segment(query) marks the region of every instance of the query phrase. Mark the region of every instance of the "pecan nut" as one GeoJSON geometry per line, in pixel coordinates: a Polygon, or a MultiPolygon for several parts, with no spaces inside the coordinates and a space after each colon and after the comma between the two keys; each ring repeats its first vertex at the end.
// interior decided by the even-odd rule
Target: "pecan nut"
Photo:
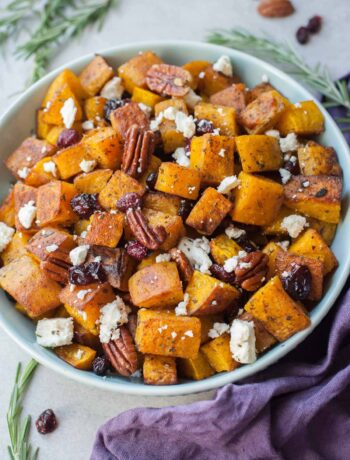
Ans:
{"type": "Polygon", "coordinates": [[[268,269],[267,262],[268,264],[268,256],[260,251],[254,251],[241,258],[238,265],[235,270],[236,282],[240,286],[247,291],[252,292],[256,290],[262,285],[265,280],[268,269]]]}
{"type": "Polygon", "coordinates": [[[68,250],[58,249],[47,256],[46,260],[42,261],[40,265],[41,269],[45,272],[47,276],[56,281],[63,284],[68,284],[68,276],[69,270],[71,266],[68,250]]]}
{"type": "Polygon", "coordinates": [[[155,146],[155,137],[152,131],[144,131],[138,125],[133,125],[127,130],[122,163],[122,171],[134,178],[138,178],[146,171],[150,161],[151,156],[154,152],[155,146]]]}
{"type": "Polygon", "coordinates": [[[285,17],[291,15],[295,10],[292,3],[288,0],[262,0],[258,6],[257,10],[258,10],[259,14],[265,17],[285,17]]]}
{"type": "Polygon", "coordinates": [[[131,231],[138,242],[140,243],[148,249],[154,250],[158,249],[165,240],[167,236],[167,232],[163,226],[149,227],[147,219],[139,207],[136,209],[130,209],[127,211],[126,218],[131,231]]]}
{"type": "Polygon", "coordinates": [[[117,131],[120,136],[125,139],[126,134],[131,126],[136,124],[136,125],[145,130],[149,129],[149,119],[136,102],[131,102],[111,112],[110,117],[111,123],[114,130],[117,131]]]}
{"type": "Polygon", "coordinates": [[[194,272],[194,270],[189,260],[185,254],[181,250],[176,248],[172,248],[169,252],[170,255],[172,260],[176,263],[179,273],[180,277],[183,282],[187,284],[190,280],[191,279],[194,272]]]}
{"type": "Polygon", "coordinates": [[[130,332],[126,326],[122,326],[120,329],[120,335],[118,339],[111,340],[110,342],[102,344],[103,349],[112,366],[120,375],[128,377],[136,371],[138,367],[138,360],[136,348],[130,332]]]}
{"type": "Polygon", "coordinates": [[[178,66],[165,64],[154,64],[149,70],[147,74],[146,83],[151,90],[164,96],[168,96],[183,97],[189,92],[192,79],[190,72],[178,66]]]}

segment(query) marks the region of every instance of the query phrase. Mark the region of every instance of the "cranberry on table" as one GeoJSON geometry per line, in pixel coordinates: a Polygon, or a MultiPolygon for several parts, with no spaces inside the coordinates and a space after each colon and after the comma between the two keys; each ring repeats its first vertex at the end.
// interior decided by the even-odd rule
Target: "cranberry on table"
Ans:
{"type": "Polygon", "coordinates": [[[316,15],[309,19],[308,23],[307,28],[309,31],[309,32],[314,34],[319,32],[321,28],[322,24],[322,17],[318,15],[316,15]]]}
{"type": "Polygon", "coordinates": [[[134,192],[130,192],[122,196],[117,202],[117,209],[122,212],[127,212],[128,209],[132,209],[141,208],[142,204],[142,198],[138,193],[134,192]]]}
{"type": "Polygon", "coordinates": [[[102,282],[106,281],[107,277],[105,270],[100,262],[91,262],[71,267],[69,270],[69,280],[70,284],[79,285],[85,285],[98,282],[102,282]]]}
{"type": "Polygon", "coordinates": [[[37,431],[41,434],[47,434],[53,432],[57,427],[57,420],[55,414],[52,409],[48,409],[43,412],[40,415],[36,421],[36,425],[37,431]]]}
{"type": "Polygon", "coordinates": [[[104,107],[104,117],[106,121],[110,121],[110,114],[115,110],[124,106],[130,102],[130,100],[128,99],[118,99],[112,98],[114,99],[109,99],[106,103],[104,107]]]}
{"type": "Polygon", "coordinates": [[[98,356],[93,360],[92,367],[94,373],[99,376],[105,376],[109,368],[109,361],[107,357],[105,356],[98,356]]]}
{"type": "Polygon", "coordinates": [[[95,211],[102,211],[102,207],[100,205],[98,201],[98,194],[90,194],[85,193],[74,196],[70,203],[73,210],[80,217],[84,219],[88,219],[95,211]]]}
{"type": "Polygon", "coordinates": [[[307,299],[310,293],[311,289],[312,279],[310,271],[308,267],[304,265],[295,264],[293,268],[290,271],[287,276],[281,276],[282,283],[285,290],[294,300],[303,300],[307,299]]]}
{"type": "Polygon", "coordinates": [[[148,249],[140,243],[137,241],[131,241],[125,246],[126,248],[127,254],[131,257],[139,261],[140,261],[147,257],[148,253],[148,249]]]}
{"type": "Polygon", "coordinates": [[[146,184],[149,190],[153,191],[154,190],[158,175],[158,173],[156,172],[152,172],[147,176],[146,183],[146,184]]]}
{"type": "Polygon", "coordinates": [[[64,129],[60,134],[57,141],[57,147],[61,149],[69,147],[78,143],[82,138],[82,134],[77,131],[74,129],[64,129]]]}
{"type": "Polygon", "coordinates": [[[296,35],[297,41],[301,44],[306,44],[309,40],[309,36],[310,32],[308,28],[306,27],[301,27],[297,30],[296,35]]]}

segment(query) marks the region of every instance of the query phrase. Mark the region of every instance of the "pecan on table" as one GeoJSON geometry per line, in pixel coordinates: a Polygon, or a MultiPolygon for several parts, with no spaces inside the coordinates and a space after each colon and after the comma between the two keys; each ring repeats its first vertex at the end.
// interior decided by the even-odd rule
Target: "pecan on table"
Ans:
{"type": "Polygon", "coordinates": [[[136,371],[138,367],[138,361],[136,348],[130,332],[126,326],[122,326],[120,329],[120,335],[118,339],[111,340],[110,342],[102,344],[103,349],[112,366],[120,375],[128,377],[136,371]]]}
{"type": "Polygon", "coordinates": [[[249,253],[244,257],[240,258],[239,263],[236,269],[235,268],[236,283],[246,290],[251,292],[255,291],[262,285],[265,280],[268,269],[267,262],[268,264],[268,256],[260,251],[256,251],[249,253]]]}
{"type": "Polygon", "coordinates": [[[172,260],[176,263],[179,273],[180,277],[183,282],[188,283],[192,277],[194,270],[189,260],[185,254],[181,250],[176,248],[172,248],[169,252],[170,255],[172,260]]]}
{"type": "Polygon", "coordinates": [[[148,249],[153,250],[158,249],[165,240],[167,236],[167,232],[163,226],[150,227],[147,219],[139,207],[136,209],[129,209],[126,214],[126,219],[132,233],[138,242],[140,243],[148,249]]]}
{"type": "Polygon", "coordinates": [[[168,96],[183,97],[189,92],[192,79],[190,72],[178,66],[165,64],[155,64],[148,70],[146,81],[149,88],[153,91],[164,96],[168,96]]]}
{"type": "Polygon", "coordinates": [[[262,0],[258,6],[258,11],[262,16],[267,17],[285,17],[291,15],[295,10],[293,4],[288,0],[262,0]]]}
{"type": "Polygon", "coordinates": [[[56,281],[63,284],[68,284],[68,275],[71,265],[69,255],[69,251],[59,249],[48,255],[47,259],[41,262],[40,267],[46,274],[47,276],[56,281]]]}
{"type": "Polygon", "coordinates": [[[136,125],[132,125],[128,130],[126,134],[125,144],[121,169],[124,172],[134,178],[139,178],[147,169],[151,157],[154,152],[155,146],[155,137],[153,132],[149,130],[145,131],[136,125]]]}

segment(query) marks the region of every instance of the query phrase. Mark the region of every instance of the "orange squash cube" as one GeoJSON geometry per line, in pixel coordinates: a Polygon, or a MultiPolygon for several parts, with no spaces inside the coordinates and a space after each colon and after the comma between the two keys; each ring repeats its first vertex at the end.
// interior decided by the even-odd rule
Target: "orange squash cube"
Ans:
{"type": "Polygon", "coordinates": [[[73,343],[73,344],[57,347],[53,351],[63,360],[72,366],[78,369],[83,370],[91,370],[93,361],[96,355],[96,351],[90,347],[79,344],[73,343]]]}
{"type": "Polygon", "coordinates": [[[146,354],[143,365],[143,375],[145,384],[154,385],[171,385],[177,383],[177,374],[176,363],[175,358],[168,356],[161,356],[146,354]]]}
{"type": "Polygon", "coordinates": [[[42,105],[45,107],[48,101],[52,101],[58,93],[60,93],[65,86],[68,86],[74,94],[77,99],[83,99],[87,97],[87,94],[81,85],[78,77],[69,69],[64,69],[54,80],[51,84],[46,94],[42,105]]]}
{"type": "Polygon", "coordinates": [[[119,199],[128,193],[135,192],[142,196],[145,192],[145,187],[136,180],[123,172],[117,169],[113,175],[106,185],[102,190],[99,195],[99,201],[102,206],[106,209],[116,209],[116,204],[119,199]]]}
{"type": "Polygon", "coordinates": [[[100,193],[106,185],[114,172],[110,169],[98,169],[88,173],[83,173],[79,175],[74,178],[74,186],[78,193],[84,193],[91,194],[100,193]]]}
{"type": "Polygon", "coordinates": [[[198,76],[198,89],[200,93],[208,97],[212,96],[214,94],[227,88],[233,84],[235,80],[233,77],[227,76],[213,69],[212,64],[202,70],[198,76]]]}
{"type": "Polygon", "coordinates": [[[138,87],[135,87],[132,94],[132,101],[143,104],[153,109],[155,105],[162,101],[163,99],[161,96],[146,89],[138,87]]]}
{"type": "Polygon", "coordinates": [[[279,119],[275,129],[280,131],[281,135],[285,136],[290,133],[294,133],[301,136],[308,136],[320,134],[324,131],[324,118],[322,112],[314,101],[310,100],[311,101],[304,101],[297,104],[290,104],[286,109],[279,119]]]}
{"type": "Polygon", "coordinates": [[[165,162],[167,163],[162,163],[159,169],[157,181],[155,187],[156,190],[189,199],[196,200],[198,196],[200,188],[200,174],[196,169],[184,167],[175,163],[165,162]]]}
{"type": "Polygon", "coordinates": [[[341,176],[341,170],[335,150],[331,147],[325,147],[313,141],[308,141],[306,145],[298,149],[298,159],[300,170],[302,175],[332,175],[341,176]]]}
{"type": "Polygon", "coordinates": [[[14,198],[15,220],[15,224],[17,231],[26,231],[32,233],[38,230],[37,221],[33,221],[29,229],[24,227],[20,221],[18,215],[20,209],[30,202],[34,202],[37,207],[37,202],[38,190],[33,187],[28,186],[19,182],[17,182],[14,187],[14,198]]]}
{"type": "Polygon", "coordinates": [[[205,119],[211,121],[214,127],[215,128],[220,130],[220,135],[230,136],[234,136],[238,134],[239,130],[236,119],[236,110],[232,107],[222,106],[204,102],[199,102],[201,103],[196,104],[194,111],[195,118],[199,119],[205,119]]]}
{"type": "Polygon", "coordinates": [[[13,227],[15,226],[15,219],[16,213],[15,209],[14,192],[14,188],[11,188],[9,192],[6,197],[5,197],[1,203],[0,210],[0,221],[6,223],[8,226],[13,227]]]}
{"type": "Polygon", "coordinates": [[[112,78],[114,73],[112,68],[101,55],[96,55],[94,59],[83,69],[79,76],[79,80],[86,93],[91,96],[95,96],[98,92],[99,93],[103,86],[112,78]]]}
{"type": "Polygon", "coordinates": [[[72,99],[74,103],[75,108],[77,109],[74,121],[82,120],[83,112],[79,101],[77,97],[68,85],[64,84],[62,88],[58,92],[54,93],[53,97],[47,100],[46,105],[43,110],[42,118],[45,123],[53,125],[63,125],[63,120],[61,112],[64,105],[67,100],[72,99]]]}
{"type": "Polygon", "coordinates": [[[238,115],[246,106],[248,100],[248,96],[245,84],[237,83],[238,84],[233,84],[227,88],[216,93],[210,96],[209,103],[222,106],[233,107],[238,115]]]}
{"type": "Polygon", "coordinates": [[[52,158],[56,165],[60,177],[64,180],[68,179],[78,174],[82,171],[80,164],[83,160],[90,160],[92,159],[86,150],[84,145],[81,141],[80,143],[70,146],[57,152],[52,158]]]}
{"type": "Polygon", "coordinates": [[[210,249],[211,255],[217,264],[223,265],[227,259],[237,256],[239,252],[243,250],[236,242],[224,234],[222,234],[210,240],[210,249]]]}
{"type": "Polygon", "coordinates": [[[12,239],[5,249],[1,254],[1,258],[4,265],[8,265],[11,262],[23,256],[28,254],[26,247],[27,243],[31,236],[29,233],[21,232],[15,232],[12,239]]]}
{"type": "Polygon", "coordinates": [[[85,239],[86,244],[95,245],[99,245],[113,248],[117,246],[123,233],[123,229],[124,215],[121,213],[114,214],[106,212],[95,212],[92,216],[90,225],[89,225],[85,239]]]}
{"type": "Polygon", "coordinates": [[[182,67],[190,73],[192,77],[192,81],[191,86],[193,90],[196,90],[198,86],[199,80],[199,75],[212,65],[209,61],[196,60],[194,61],[190,61],[183,65],[182,67]]]}
{"type": "Polygon", "coordinates": [[[45,227],[45,229],[41,230],[34,235],[28,242],[26,246],[27,251],[35,257],[40,261],[44,261],[48,258],[51,253],[47,251],[47,247],[58,246],[54,251],[56,253],[65,253],[68,259],[68,254],[76,245],[72,235],[65,231],[50,227],[45,227]]]}
{"type": "Polygon", "coordinates": [[[192,380],[201,380],[207,378],[211,376],[215,373],[212,367],[210,366],[208,361],[202,351],[199,351],[197,356],[195,358],[179,359],[179,373],[184,377],[188,378],[192,380]]]}
{"type": "Polygon", "coordinates": [[[178,212],[180,207],[180,203],[181,201],[179,197],[172,195],[167,194],[160,192],[154,192],[150,191],[145,194],[143,198],[143,207],[157,211],[175,216],[178,216],[178,212]]]}
{"type": "Polygon", "coordinates": [[[84,110],[87,120],[98,121],[99,119],[103,119],[104,115],[104,107],[107,101],[107,99],[101,96],[94,96],[85,100],[84,105],[84,110]]]}
{"type": "Polygon", "coordinates": [[[100,168],[118,169],[121,165],[123,150],[123,145],[121,137],[110,127],[106,127],[91,131],[83,137],[82,143],[89,157],[95,159],[100,168]]]}
{"type": "Polygon", "coordinates": [[[245,135],[236,137],[236,143],[237,149],[241,162],[243,171],[249,173],[269,171],[278,170],[282,165],[282,156],[278,139],[271,136],[263,135],[245,135]]]}
{"type": "Polygon", "coordinates": [[[165,240],[159,248],[160,250],[167,251],[176,245],[181,238],[185,235],[185,228],[181,217],[177,215],[173,215],[150,209],[144,209],[143,211],[151,227],[155,227],[159,225],[164,227],[167,233],[167,236],[165,240]]]}
{"type": "Polygon", "coordinates": [[[230,348],[230,337],[228,334],[224,334],[224,335],[217,337],[201,347],[200,350],[204,355],[209,363],[209,364],[216,372],[231,371],[239,367],[241,365],[233,359],[232,354],[230,348]]]}
{"type": "Polygon", "coordinates": [[[34,187],[38,187],[45,184],[58,177],[58,173],[56,165],[53,161],[52,157],[45,157],[38,161],[31,169],[28,175],[24,181],[26,185],[32,186],[34,187]],[[50,171],[45,171],[45,164],[50,162],[50,171]],[[52,161],[54,164],[51,171],[52,161]]]}

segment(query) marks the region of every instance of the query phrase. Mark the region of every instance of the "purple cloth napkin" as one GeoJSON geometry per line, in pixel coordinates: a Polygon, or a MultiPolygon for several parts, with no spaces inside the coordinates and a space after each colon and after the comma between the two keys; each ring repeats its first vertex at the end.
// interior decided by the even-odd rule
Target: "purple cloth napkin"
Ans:
{"type": "MultiPolygon", "coordinates": [[[[136,409],[125,412],[110,420],[98,430],[90,460],[260,460],[275,459],[312,460],[350,460],[350,281],[327,317],[303,343],[277,364],[247,380],[226,386],[217,391],[214,400],[195,403],[190,405],[157,409],[136,409]]],[[[333,116],[346,116],[345,109],[337,108],[330,110],[333,116]]],[[[350,132],[346,138],[350,143],[350,132]]]]}

